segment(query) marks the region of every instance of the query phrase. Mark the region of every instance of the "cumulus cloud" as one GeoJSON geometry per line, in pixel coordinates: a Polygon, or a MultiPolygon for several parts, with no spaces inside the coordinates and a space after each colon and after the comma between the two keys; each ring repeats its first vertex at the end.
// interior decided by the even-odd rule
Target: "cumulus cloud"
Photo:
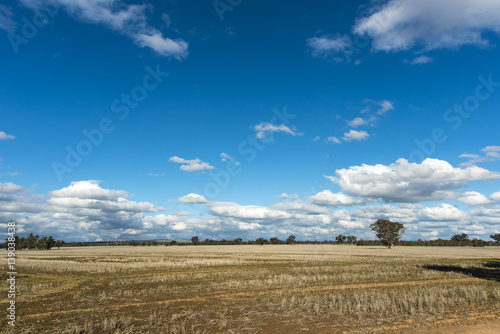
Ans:
{"type": "Polygon", "coordinates": [[[500,202],[500,191],[498,192],[496,192],[490,195],[491,200],[495,201],[496,202],[500,202]]]}
{"type": "Polygon", "coordinates": [[[369,134],[365,131],[350,130],[349,132],[345,133],[343,139],[346,141],[354,141],[352,140],[359,141],[364,140],[368,138],[369,136],[369,134]]]}
{"type": "Polygon", "coordinates": [[[117,200],[121,198],[125,198],[130,197],[126,191],[120,191],[101,188],[99,185],[100,181],[92,180],[88,180],[86,181],[76,181],[72,182],[69,186],[61,189],[49,192],[49,196],[56,198],[75,198],[84,199],[107,200],[117,200]]]}
{"type": "Polygon", "coordinates": [[[15,220],[21,228],[19,232],[27,231],[39,234],[48,234],[67,240],[96,240],[105,237],[126,237],[132,229],[140,235],[145,229],[144,223],[145,213],[154,213],[165,209],[161,207],[157,207],[148,202],[136,202],[128,199],[129,195],[126,191],[106,189],[99,186],[98,181],[74,181],[68,187],[48,192],[49,199],[45,196],[33,194],[31,189],[12,184],[0,184],[0,220],[4,221],[15,220]]]}
{"type": "Polygon", "coordinates": [[[183,203],[196,204],[200,204],[207,203],[207,202],[206,198],[202,195],[192,193],[189,194],[178,198],[179,202],[183,203]]]}
{"type": "Polygon", "coordinates": [[[421,218],[425,220],[440,221],[458,221],[467,218],[467,214],[463,211],[449,204],[442,203],[435,207],[427,207],[422,209],[420,214],[421,218]]]}
{"type": "Polygon", "coordinates": [[[333,193],[329,190],[325,190],[318,193],[310,197],[309,196],[309,201],[316,205],[325,206],[350,206],[362,203],[361,201],[353,198],[342,193],[333,193]]]}
{"type": "Polygon", "coordinates": [[[226,202],[214,202],[209,205],[211,213],[217,216],[230,218],[268,221],[268,222],[277,219],[283,219],[288,218],[291,216],[284,211],[278,210],[274,210],[267,207],[252,205],[243,206],[236,203],[226,202]]]}
{"type": "Polygon", "coordinates": [[[455,190],[464,186],[470,181],[478,181],[500,179],[500,173],[491,171],[475,166],[463,168],[455,168],[446,161],[428,158],[420,164],[410,163],[403,158],[388,166],[379,164],[371,165],[352,166],[347,169],[340,169],[336,171],[336,180],[345,193],[352,196],[361,196],[367,198],[379,198],[388,202],[417,202],[435,200],[451,199],[457,196],[455,190]]]}
{"type": "Polygon", "coordinates": [[[478,192],[474,191],[469,191],[464,193],[457,199],[461,202],[473,206],[490,204],[491,202],[486,196],[478,192]]]}
{"type": "Polygon", "coordinates": [[[172,162],[176,163],[181,164],[180,169],[187,172],[192,172],[206,170],[211,170],[215,168],[208,163],[204,162],[197,158],[192,160],[188,160],[175,156],[169,158],[169,161],[172,162]]]}
{"type": "MultiPolygon", "coordinates": [[[[492,203],[485,205],[477,205],[468,213],[446,203],[431,205],[401,203],[397,204],[367,204],[366,198],[356,199],[347,194],[323,191],[312,196],[307,201],[297,200],[277,203],[271,206],[245,205],[228,202],[206,202],[203,196],[192,193],[179,198],[179,202],[204,204],[209,210],[208,214],[194,215],[184,209],[170,214],[159,213],[165,209],[146,202],[136,202],[129,199],[128,191],[107,189],[95,181],[76,181],[66,187],[52,191],[47,195],[34,195],[33,190],[11,183],[0,183],[0,220],[5,222],[14,218],[18,223],[19,233],[24,235],[31,232],[41,235],[50,235],[67,240],[143,239],[164,238],[185,239],[197,234],[202,238],[229,239],[239,237],[253,239],[264,236],[277,236],[282,238],[294,233],[302,239],[330,240],[337,234],[353,234],[361,238],[373,238],[368,225],[379,219],[388,219],[406,224],[408,238],[437,237],[448,238],[452,235],[463,232],[488,238],[492,227],[500,225],[500,207],[496,204],[500,199],[500,191],[490,195],[492,203]],[[349,210],[330,208],[330,206],[357,205],[349,210]]],[[[413,171],[420,176],[413,181],[422,182],[422,177],[437,178],[444,180],[484,179],[484,172],[452,168],[449,176],[436,175],[434,170],[425,175],[421,170],[413,171]]],[[[481,198],[470,192],[462,194],[464,199],[481,198]]],[[[394,174],[405,179],[405,173],[392,168],[394,174]]],[[[394,194],[400,190],[396,187],[392,188],[394,194]]],[[[287,199],[296,197],[287,194],[287,199]]]]}
{"type": "Polygon", "coordinates": [[[358,34],[366,34],[372,38],[373,49],[379,51],[400,51],[420,47],[425,50],[448,48],[457,48],[464,45],[473,45],[481,47],[488,46],[490,42],[482,34],[490,31],[500,33],[500,2],[489,0],[443,0],[439,1],[429,0],[391,0],[382,5],[375,5],[369,15],[358,19],[353,30],[358,34]]]}
{"type": "Polygon", "coordinates": [[[299,199],[293,202],[277,203],[272,206],[272,209],[283,211],[290,213],[315,214],[324,214],[328,213],[328,209],[324,207],[319,206],[314,203],[305,202],[299,199]]]}
{"type": "Polygon", "coordinates": [[[11,135],[8,134],[2,131],[0,131],[0,140],[10,140],[15,139],[15,136],[11,135]]]}
{"type": "MultiPolygon", "coordinates": [[[[149,25],[146,13],[151,10],[152,6],[143,4],[127,4],[120,0],[54,0],[53,3],[60,7],[72,16],[81,21],[94,24],[104,25],[110,29],[129,37],[141,48],[147,47],[152,49],[158,54],[164,56],[170,56],[179,59],[185,58],[188,53],[188,43],[180,39],[174,40],[164,36],[160,31],[149,25]]],[[[24,5],[34,10],[41,8],[48,1],[38,0],[20,0],[24,5]]]]}
{"type": "Polygon", "coordinates": [[[299,136],[303,134],[299,132],[298,132],[295,127],[291,126],[292,127],[289,127],[283,124],[279,125],[275,125],[267,122],[264,122],[254,126],[254,130],[256,133],[256,137],[260,139],[263,139],[273,135],[273,133],[282,133],[294,136],[299,136]]]}

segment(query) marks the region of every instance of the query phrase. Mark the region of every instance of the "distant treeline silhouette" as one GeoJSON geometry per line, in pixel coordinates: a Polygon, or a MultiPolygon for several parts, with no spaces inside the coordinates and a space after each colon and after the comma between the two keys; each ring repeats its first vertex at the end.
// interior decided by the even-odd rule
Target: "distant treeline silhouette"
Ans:
{"type": "MultiPolygon", "coordinates": [[[[301,244],[324,245],[346,245],[369,246],[377,246],[384,245],[378,240],[359,240],[353,235],[348,236],[340,235],[333,240],[313,241],[308,240],[304,241],[296,240],[295,236],[291,235],[286,240],[282,240],[277,237],[273,237],[269,239],[261,238],[254,240],[244,240],[240,237],[233,240],[228,240],[224,239],[220,240],[209,239],[201,240],[196,236],[192,237],[191,241],[165,240],[133,240],[111,241],[85,242],[70,242],[58,241],[62,244],[55,244],[56,247],[64,244],[65,247],[88,246],[185,246],[208,245],[286,245],[301,244]]],[[[395,242],[395,246],[448,246],[479,247],[500,245],[498,233],[490,237],[496,241],[486,241],[479,239],[469,239],[468,235],[464,233],[463,234],[455,235],[449,240],[440,239],[432,240],[416,240],[412,241],[404,240],[399,240],[395,242]]]]}
{"type": "MultiPolygon", "coordinates": [[[[19,238],[19,236],[14,236],[15,249],[18,250],[28,249],[33,250],[49,250],[54,247],[61,247],[65,242],[61,240],[56,240],[51,236],[45,237],[47,236],[41,238],[37,235],[31,233],[27,237],[23,237],[19,238]]],[[[6,241],[3,245],[3,248],[8,248],[9,242],[7,238],[6,241]]]]}

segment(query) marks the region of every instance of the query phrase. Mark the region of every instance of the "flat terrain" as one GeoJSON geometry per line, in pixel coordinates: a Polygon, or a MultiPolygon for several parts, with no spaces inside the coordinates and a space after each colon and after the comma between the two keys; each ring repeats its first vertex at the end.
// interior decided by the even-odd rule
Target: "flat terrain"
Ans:
{"type": "MultiPolygon", "coordinates": [[[[500,247],[397,247],[393,248],[320,245],[267,245],[263,246],[181,246],[129,247],[90,247],[53,249],[49,251],[17,251],[17,333],[309,333],[443,333],[451,331],[458,333],[496,333],[500,325],[500,247]]],[[[7,305],[7,284],[2,284],[0,308],[5,311],[7,305]]],[[[1,316],[1,332],[9,332],[6,317],[1,316]]],[[[7,270],[4,265],[2,272],[3,281],[7,270]]]]}

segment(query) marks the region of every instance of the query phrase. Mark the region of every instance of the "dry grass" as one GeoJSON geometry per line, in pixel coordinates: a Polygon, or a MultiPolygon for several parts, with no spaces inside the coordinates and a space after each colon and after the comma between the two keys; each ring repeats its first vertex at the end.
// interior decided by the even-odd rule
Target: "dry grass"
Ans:
{"type": "MultiPolygon", "coordinates": [[[[317,333],[357,332],[398,321],[423,321],[431,317],[450,317],[455,314],[467,315],[482,310],[483,314],[499,315],[500,290],[498,282],[473,277],[459,270],[429,270],[422,265],[435,264],[458,269],[490,270],[483,264],[500,258],[500,248],[400,247],[390,250],[380,247],[281,245],[277,246],[115,247],[66,248],[48,251],[18,251],[18,271],[21,276],[18,280],[19,332],[54,333],[287,333],[306,328],[317,333]]],[[[2,286],[0,307],[7,305],[5,286],[2,286]]]]}

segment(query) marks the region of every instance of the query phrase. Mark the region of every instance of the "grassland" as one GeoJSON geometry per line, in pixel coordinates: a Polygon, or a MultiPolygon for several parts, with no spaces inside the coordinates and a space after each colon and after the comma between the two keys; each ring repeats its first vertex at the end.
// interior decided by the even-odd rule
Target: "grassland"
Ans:
{"type": "MultiPolygon", "coordinates": [[[[399,247],[393,248],[320,245],[267,246],[113,247],[62,248],[48,251],[18,251],[17,333],[317,333],[406,333],[412,330],[426,331],[441,326],[460,325],[497,320],[500,316],[500,248],[438,247],[399,247]]],[[[5,310],[7,305],[7,284],[2,284],[1,309],[5,310]]],[[[2,315],[1,331],[8,332],[7,319],[2,315]]],[[[6,267],[1,271],[4,280],[6,267]]]]}

